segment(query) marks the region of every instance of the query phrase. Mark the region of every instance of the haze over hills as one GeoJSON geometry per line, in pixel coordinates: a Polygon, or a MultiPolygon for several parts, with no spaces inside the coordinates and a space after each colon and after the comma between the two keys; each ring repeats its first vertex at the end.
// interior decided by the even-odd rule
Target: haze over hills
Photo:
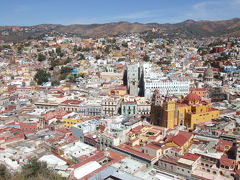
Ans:
{"type": "Polygon", "coordinates": [[[240,18],[233,18],[235,19],[216,21],[211,21],[203,20],[201,21],[187,20],[183,22],[174,24],[163,24],[153,23],[145,24],[139,23],[119,22],[100,24],[80,25],[82,24],[65,25],[45,24],[33,26],[0,26],[0,40],[9,41],[19,41],[27,39],[37,38],[50,33],[63,33],[85,37],[102,37],[115,35],[120,34],[137,32],[140,33],[145,32],[149,32],[154,28],[158,29],[158,35],[167,34],[170,36],[179,36],[185,38],[193,38],[215,36],[240,36],[240,18]]]}

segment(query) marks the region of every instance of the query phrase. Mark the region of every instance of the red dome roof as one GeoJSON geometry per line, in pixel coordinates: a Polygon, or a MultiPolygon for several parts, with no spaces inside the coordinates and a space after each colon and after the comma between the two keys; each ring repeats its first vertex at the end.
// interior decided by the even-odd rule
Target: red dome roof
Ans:
{"type": "Polygon", "coordinates": [[[201,97],[196,94],[191,93],[187,95],[185,99],[189,101],[201,101],[201,97]]]}

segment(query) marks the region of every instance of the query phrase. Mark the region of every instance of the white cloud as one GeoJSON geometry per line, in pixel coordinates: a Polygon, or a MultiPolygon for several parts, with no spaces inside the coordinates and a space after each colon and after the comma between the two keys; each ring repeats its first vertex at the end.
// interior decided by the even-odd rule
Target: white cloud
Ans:
{"type": "Polygon", "coordinates": [[[212,0],[208,1],[204,1],[199,3],[194,4],[192,7],[185,15],[187,19],[206,20],[216,20],[227,19],[239,16],[240,0],[212,0]]]}

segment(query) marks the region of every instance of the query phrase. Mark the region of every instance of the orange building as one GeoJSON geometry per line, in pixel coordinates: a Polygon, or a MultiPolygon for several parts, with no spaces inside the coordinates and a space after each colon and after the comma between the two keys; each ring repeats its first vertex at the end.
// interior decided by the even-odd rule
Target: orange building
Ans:
{"type": "Polygon", "coordinates": [[[154,94],[153,95],[151,109],[151,122],[152,124],[161,126],[173,129],[176,125],[177,126],[183,125],[190,129],[193,129],[195,124],[198,123],[210,121],[219,117],[220,113],[219,110],[213,109],[211,106],[211,104],[204,101],[201,101],[201,97],[199,95],[191,93],[182,100],[179,102],[173,101],[172,98],[168,97],[161,97],[158,90],[155,90],[154,94]]]}
{"type": "Polygon", "coordinates": [[[206,93],[206,89],[204,88],[190,88],[190,90],[189,90],[191,94],[196,94],[201,97],[204,97],[206,93]]]}

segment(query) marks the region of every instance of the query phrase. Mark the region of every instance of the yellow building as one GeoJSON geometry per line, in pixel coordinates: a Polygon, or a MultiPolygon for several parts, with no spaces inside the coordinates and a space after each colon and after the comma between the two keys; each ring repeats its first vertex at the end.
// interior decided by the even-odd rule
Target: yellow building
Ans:
{"type": "Polygon", "coordinates": [[[151,123],[157,125],[173,129],[176,126],[183,125],[190,129],[193,129],[195,124],[210,121],[214,119],[219,118],[220,113],[219,110],[214,109],[212,108],[210,103],[205,102],[201,101],[201,97],[196,94],[190,94],[186,97],[180,102],[176,102],[172,100],[172,99],[168,97],[162,98],[159,94],[158,90],[157,89],[154,93],[152,101],[151,112],[151,123]]]}
{"type": "Polygon", "coordinates": [[[182,152],[186,152],[188,148],[191,144],[191,141],[193,137],[193,134],[188,132],[183,131],[179,131],[177,135],[169,137],[165,142],[167,146],[174,147],[182,150],[180,151],[182,152]]]}
{"type": "Polygon", "coordinates": [[[122,85],[118,86],[117,86],[111,89],[109,94],[112,95],[118,95],[122,96],[127,94],[127,87],[122,85]]]}
{"type": "Polygon", "coordinates": [[[78,124],[82,122],[82,120],[78,118],[74,119],[76,118],[65,118],[64,120],[63,118],[64,124],[64,126],[67,128],[71,128],[73,125],[78,124]]]}

